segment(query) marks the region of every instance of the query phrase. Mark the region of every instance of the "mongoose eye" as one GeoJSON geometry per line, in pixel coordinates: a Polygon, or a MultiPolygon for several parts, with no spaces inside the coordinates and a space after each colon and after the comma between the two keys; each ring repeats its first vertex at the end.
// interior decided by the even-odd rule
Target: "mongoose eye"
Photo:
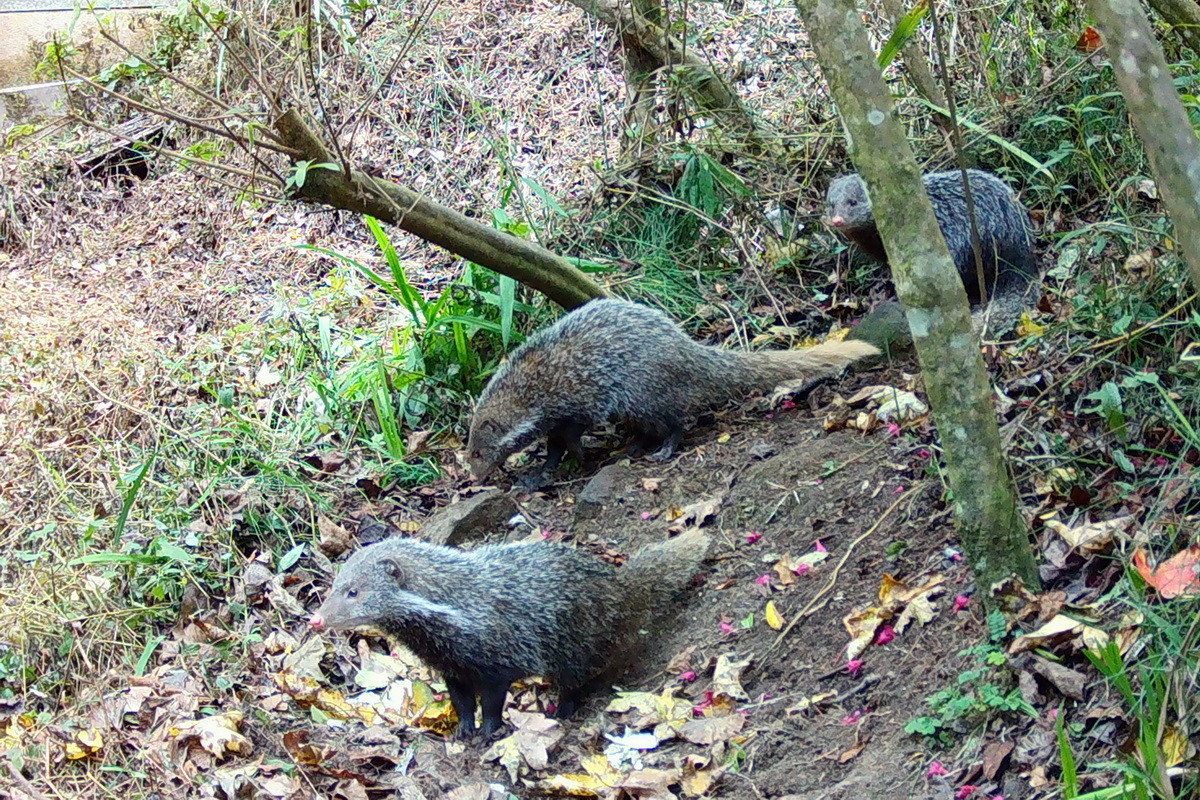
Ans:
{"type": "Polygon", "coordinates": [[[847,205],[850,207],[856,207],[858,203],[858,201],[853,199],[847,201],[847,205]]]}
{"type": "Polygon", "coordinates": [[[346,596],[349,598],[356,598],[358,595],[358,589],[351,588],[346,591],[346,596]]]}

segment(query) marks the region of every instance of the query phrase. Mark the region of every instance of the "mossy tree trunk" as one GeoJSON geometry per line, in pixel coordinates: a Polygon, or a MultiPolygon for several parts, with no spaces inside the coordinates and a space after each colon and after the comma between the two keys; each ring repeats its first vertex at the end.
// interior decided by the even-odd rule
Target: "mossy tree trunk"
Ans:
{"type": "Polygon", "coordinates": [[[740,130],[754,142],[761,138],[758,125],[726,82],[680,40],[636,11],[628,9],[618,0],[570,0],[571,3],[603,22],[614,27],[627,42],[631,41],[652,60],[656,69],[672,69],[688,89],[699,106],[734,128],[740,130]]]}
{"type": "Polygon", "coordinates": [[[1196,54],[1200,56],[1200,5],[1194,0],[1148,0],[1151,8],[1181,36],[1183,40],[1196,54]]]}
{"type": "Polygon", "coordinates": [[[851,158],[867,185],[899,297],[904,305],[940,436],[961,539],[984,601],[990,603],[990,586],[1014,573],[1032,587],[1040,585],[1027,529],[1017,508],[1015,491],[1003,456],[989,380],[972,327],[966,292],[942,237],[901,122],[872,52],[862,20],[853,0],[795,0],[849,136],[851,158]]]}
{"type": "Polygon", "coordinates": [[[1099,29],[1135,128],[1144,144],[1153,173],[1175,227],[1177,240],[1189,267],[1194,289],[1200,290],[1200,147],[1174,84],[1162,50],[1154,36],[1148,19],[1137,0],[1088,0],[1088,6],[1099,29]]]}
{"type": "MultiPolygon", "coordinates": [[[[475,263],[510,277],[540,292],[568,310],[595,298],[606,296],[607,292],[571,263],[536,244],[480,223],[437,203],[406,187],[353,170],[347,175],[341,170],[309,168],[303,185],[294,193],[301,199],[370,215],[444,248],[475,263]]],[[[283,143],[297,153],[295,160],[314,164],[337,163],[336,159],[293,109],[286,112],[274,121],[273,127],[283,143]]]]}

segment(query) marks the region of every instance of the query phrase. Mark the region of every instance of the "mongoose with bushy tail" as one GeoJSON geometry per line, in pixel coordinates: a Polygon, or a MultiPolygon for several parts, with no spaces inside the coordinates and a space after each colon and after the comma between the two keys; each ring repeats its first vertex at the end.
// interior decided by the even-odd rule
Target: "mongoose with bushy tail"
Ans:
{"type": "Polygon", "coordinates": [[[582,457],[581,434],[588,428],[610,420],[626,423],[637,436],[639,449],[659,448],[653,457],[664,460],[674,452],[689,421],[698,413],[779,385],[835,373],[859,358],[877,354],[876,347],[857,341],[830,342],[802,350],[746,352],[701,345],[692,340],[661,311],[625,300],[599,298],[572,311],[551,326],[535,333],[504,362],[484,389],[472,419],[468,444],[469,463],[477,479],[484,480],[511,455],[545,434],[547,441],[546,475],[556,467],[566,451],[582,457]]]}
{"type": "MultiPolygon", "coordinates": [[[[1028,211],[1020,202],[1009,185],[991,173],[972,169],[967,171],[981,244],[986,293],[980,289],[961,172],[957,170],[925,174],[923,181],[939,226],[972,305],[980,307],[982,297],[987,296],[988,304],[975,313],[976,326],[1003,333],[1020,318],[1024,292],[1036,273],[1032,230],[1028,211]]],[[[858,174],[848,174],[831,181],[827,192],[828,210],[827,222],[870,256],[886,264],[887,260],[865,185],[858,174]]]]}
{"type": "Polygon", "coordinates": [[[309,622],[316,629],[349,629],[363,627],[379,630],[402,641],[420,658],[442,673],[459,720],[456,736],[467,739],[475,734],[476,697],[482,712],[482,733],[489,737],[503,726],[502,715],[507,690],[515,680],[536,675],[554,680],[560,692],[558,716],[569,716],[588,692],[599,688],[636,655],[641,630],[665,619],[673,605],[671,601],[697,575],[711,543],[705,533],[695,530],[645,548],[617,567],[569,546],[539,542],[484,546],[468,551],[397,537],[357,550],[340,570],[327,598],[309,622]]]}

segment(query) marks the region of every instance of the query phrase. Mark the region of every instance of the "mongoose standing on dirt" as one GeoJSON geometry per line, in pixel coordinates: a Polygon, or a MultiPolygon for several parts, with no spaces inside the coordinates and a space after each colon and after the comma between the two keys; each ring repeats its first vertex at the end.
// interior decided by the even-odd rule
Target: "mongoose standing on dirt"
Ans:
{"type": "MultiPolygon", "coordinates": [[[[1009,185],[992,173],[971,169],[968,173],[980,239],[986,286],[988,327],[999,333],[1011,326],[1020,318],[1023,294],[1036,272],[1029,212],[1019,201],[1009,185]]],[[[985,293],[980,291],[961,170],[925,174],[923,182],[954,263],[960,275],[972,306],[978,306],[985,293]]],[[[870,256],[886,265],[887,261],[864,182],[857,174],[848,174],[832,180],[827,191],[828,211],[827,222],[870,256]]],[[[977,325],[984,321],[977,315],[977,325]]]]}
{"type": "Polygon", "coordinates": [[[457,738],[474,736],[476,697],[480,698],[483,734],[489,737],[503,726],[502,715],[507,690],[515,680],[536,675],[554,680],[560,692],[558,716],[569,716],[587,693],[598,688],[636,655],[640,630],[666,617],[673,596],[696,576],[709,548],[709,537],[695,529],[676,538],[647,546],[618,568],[572,547],[541,542],[484,546],[468,551],[397,537],[358,550],[341,568],[324,603],[309,621],[314,629],[370,627],[399,639],[443,675],[458,718],[457,738]]]}
{"type": "Polygon", "coordinates": [[[856,341],[830,342],[803,350],[751,352],[727,350],[694,342],[661,311],[625,300],[599,298],[572,311],[551,326],[535,333],[501,365],[482,393],[471,422],[468,446],[470,467],[478,480],[484,480],[511,455],[545,434],[548,452],[542,474],[550,475],[566,451],[582,458],[581,434],[590,427],[611,420],[626,423],[638,437],[637,450],[658,449],[652,457],[662,460],[672,456],[690,419],[699,413],[778,385],[835,373],[857,359],[879,353],[873,345],[856,341]]]}

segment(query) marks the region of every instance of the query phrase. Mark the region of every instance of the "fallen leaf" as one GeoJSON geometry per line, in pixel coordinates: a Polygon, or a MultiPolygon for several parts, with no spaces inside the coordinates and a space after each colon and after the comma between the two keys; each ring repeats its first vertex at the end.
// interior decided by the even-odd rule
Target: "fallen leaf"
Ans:
{"type": "Polygon", "coordinates": [[[1126,530],[1135,520],[1132,516],[1123,516],[1097,523],[1086,523],[1072,528],[1056,520],[1046,520],[1045,525],[1060,535],[1070,547],[1084,553],[1097,553],[1107,549],[1115,533],[1126,530]]]}
{"type": "Polygon", "coordinates": [[[715,495],[680,508],[673,506],[668,507],[668,518],[672,523],[667,530],[673,533],[680,533],[690,527],[700,527],[715,516],[723,501],[723,495],[715,495]]]}
{"type": "Polygon", "coordinates": [[[1091,650],[1100,650],[1108,640],[1108,635],[1099,629],[1091,626],[1062,614],[1058,614],[1046,623],[1034,631],[1017,637],[1009,644],[1008,652],[1013,655],[1040,647],[1049,646],[1056,642],[1080,637],[1081,641],[1091,650]]]}
{"type": "Polygon", "coordinates": [[[1015,747],[1015,742],[1011,741],[1004,742],[991,742],[984,748],[983,757],[984,762],[983,775],[989,781],[994,781],[1003,765],[1015,747]]]}
{"type": "Polygon", "coordinates": [[[727,741],[742,730],[745,724],[745,717],[738,713],[697,718],[686,723],[680,732],[681,736],[692,743],[706,746],[721,742],[727,741]]]}
{"type": "Polygon", "coordinates": [[[878,629],[885,623],[893,618],[893,612],[888,609],[873,606],[864,610],[856,610],[844,617],[843,623],[851,638],[846,651],[846,660],[853,661],[867,649],[875,639],[878,629]]]}
{"type": "Polygon", "coordinates": [[[1138,548],[1133,555],[1133,564],[1143,579],[1165,599],[1200,596],[1200,544],[1195,544],[1176,554],[1166,561],[1153,568],[1149,566],[1145,552],[1142,548],[1138,548]]]}
{"type": "Polygon", "coordinates": [[[1100,34],[1093,26],[1087,25],[1075,44],[1075,49],[1087,53],[1092,53],[1102,48],[1103,44],[1100,34]]]}
{"type": "Polygon", "coordinates": [[[197,742],[201,748],[220,760],[231,753],[246,755],[252,750],[252,743],[238,731],[244,716],[240,711],[231,711],[226,713],[181,722],[172,727],[172,732],[178,743],[182,744],[191,741],[197,742]]]}
{"type": "Polygon", "coordinates": [[[350,549],[353,543],[350,533],[343,527],[333,522],[323,515],[318,515],[317,521],[320,538],[317,546],[325,555],[332,559],[340,555],[350,549]]]}
{"type": "Polygon", "coordinates": [[[844,764],[858,756],[863,751],[867,745],[867,742],[863,742],[852,747],[843,752],[837,759],[838,763],[844,764]]]}
{"type": "Polygon", "coordinates": [[[765,619],[769,627],[776,631],[781,630],[785,622],[784,619],[777,609],[773,600],[767,602],[765,610],[765,619]]]}
{"type": "Polygon", "coordinates": [[[741,674],[750,664],[753,658],[747,657],[738,661],[730,654],[723,654],[718,657],[714,670],[711,689],[714,698],[725,697],[735,700],[748,701],[749,697],[740,683],[741,674]]]}
{"type": "Polygon", "coordinates": [[[100,752],[104,745],[104,740],[100,731],[95,729],[81,730],[75,735],[74,739],[64,745],[64,752],[69,760],[79,760],[87,758],[100,752]]]}

